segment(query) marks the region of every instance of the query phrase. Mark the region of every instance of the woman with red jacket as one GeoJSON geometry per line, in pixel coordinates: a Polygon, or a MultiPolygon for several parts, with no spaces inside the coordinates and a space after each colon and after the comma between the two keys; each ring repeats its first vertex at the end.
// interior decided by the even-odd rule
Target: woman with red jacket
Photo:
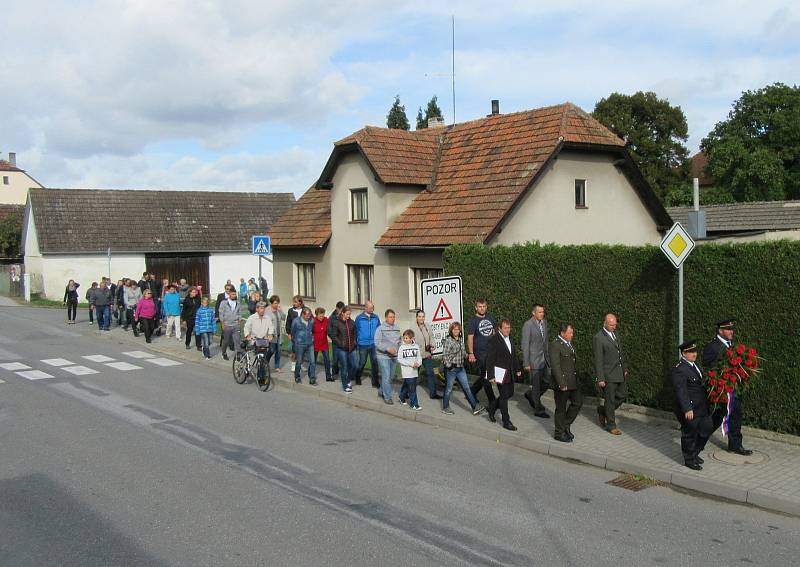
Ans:
{"type": "Polygon", "coordinates": [[[331,382],[335,380],[332,376],[329,354],[329,347],[327,331],[329,321],[325,314],[325,310],[322,306],[315,309],[315,316],[313,324],[314,358],[316,364],[320,352],[322,354],[326,376],[326,381],[331,382]]]}
{"type": "Polygon", "coordinates": [[[138,324],[140,321],[144,331],[146,343],[151,343],[151,338],[155,325],[157,310],[152,292],[148,288],[144,292],[143,299],[137,303],[134,315],[135,320],[138,324]]]}

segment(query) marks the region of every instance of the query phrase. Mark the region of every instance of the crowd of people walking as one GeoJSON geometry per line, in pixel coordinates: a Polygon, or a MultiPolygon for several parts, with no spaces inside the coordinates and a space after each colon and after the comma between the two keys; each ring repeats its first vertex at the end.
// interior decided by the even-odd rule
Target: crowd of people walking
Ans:
{"type": "MultiPolygon", "coordinates": [[[[267,344],[267,364],[273,364],[273,372],[281,372],[281,352],[285,345],[290,356],[293,379],[300,384],[305,364],[309,384],[317,385],[317,366],[321,358],[326,382],[339,381],[345,394],[362,385],[362,378],[369,362],[371,385],[386,405],[395,404],[393,383],[398,365],[402,382],[395,399],[415,411],[423,409],[416,389],[421,371],[431,400],[441,400],[441,412],[453,416],[450,400],[457,382],[474,416],[485,413],[492,423],[499,409],[502,427],[515,432],[508,404],[525,371],[531,382],[524,395],[537,418],[551,419],[540,398],[551,387],[555,403],[553,438],[569,444],[575,437],[570,428],[584,404],[577,372],[577,355],[573,342],[576,328],[569,322],[560,323],[552,340],[544,306],[536,303],[522,329],[520,343],[513,343],[511,322],[505,318],[498,322],[489,314],[487,301],[479,299],[464,331],[461,322],[452,322],[441,344],[436,346],[424,312],[417,310],[414,323],[404,331],[397,325],[395,310],[385,309],[382,320],[369,300],[354,319],[351,306],[339,301],[328,317],[323,306],[312,311],[300,296],[294,296],[285,312],[277,295],[268,296],[267,282],[241,278],[238,287],[229,280],[211,308],[209,297],[202,294],[202,287],[188,285],[185,279],[158,282],[153,274],[144,273],[141,280],[123,279],[114,284],[106,277],[86,290],[90,324],[96,319],[99,330],[108,331],[114,319],[118,325],[151,343],[153,335],[183,340],[188,351],[193,341],[206,360],[211,360],[215,333],[219,327],[221,357],[229,361],[228,350],[239,353],[245,344],[258,340],[267,344]],[[432,353],[442,347],[439,368],[440,386],[432,353]],[[484,406],[477,401],[482,391],[487,401],[484,406]],[[476,378],[469,384],[467,369],[476,378]],[[515,352],[522,351],[521,362],[515,352]]],[[[700,450],[722,420],[707,408],[702,371],[697,363],[697,341],[688,341],[680,346],[681,360],[672,373],[676,404],[675,414],[682,426],[682,447],[686,467],[701,470],[700,450]]],[[[598,394],[597,421],[610,435],[623,435],[615,414],[627,396],[628,370],[616,314],[608,312],[592,340],[592,367],[598,394]]],[[[730,346],[735,322],[727,320],[717,323],[718,336],[706,347],[703,364],[712,365],[721,350],[730,346]]],[[[75,324],[80,284],[69,280],[64,293],[68,324],[75,324]]],[[[731,420],[730,452],[749,454],[741,445],[741,405],[731,420]]]]}

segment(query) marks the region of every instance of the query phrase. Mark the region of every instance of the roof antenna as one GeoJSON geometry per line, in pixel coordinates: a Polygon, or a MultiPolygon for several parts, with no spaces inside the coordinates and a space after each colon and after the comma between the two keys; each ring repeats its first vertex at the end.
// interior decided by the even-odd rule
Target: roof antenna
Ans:
{"type": "Polygon", "coordinates": [[[452,48],[452,87],[453,109],[453,126],[456,122],[456,100],[455,77],[455,48],[454,25],[454,15],[451,15],[451,26],[452,48]]]}

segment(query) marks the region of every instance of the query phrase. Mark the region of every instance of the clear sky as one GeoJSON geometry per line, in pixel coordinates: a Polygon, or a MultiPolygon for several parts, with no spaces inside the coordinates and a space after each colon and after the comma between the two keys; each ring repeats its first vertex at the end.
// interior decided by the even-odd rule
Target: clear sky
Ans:
{"type": "Polygon", "coordinates": [[[318,177],[334,141],[368,124],[383,126],[394,95],[399,94],[413,125],[417,110],[436,93],[448,123],[452,121],[450,17],[454,15],[457,121],[475,119],[490,112],[490,99],[499,99],[502,113],[571,101],[590,112],[597,101],[611,93],[650,90],[682,107],[688,118],[692,153],[715,123],[724,119],[740,92],[778,81],[796,85],[800,76],[800,2],[641,1],[466,1],[462,2],[333,0],[323,1],[106,0],[28,1],[4,6],[0,50],[0,152],[17,151],[19,166],[50,187],[260,190],[302,192],[318,177]]]}

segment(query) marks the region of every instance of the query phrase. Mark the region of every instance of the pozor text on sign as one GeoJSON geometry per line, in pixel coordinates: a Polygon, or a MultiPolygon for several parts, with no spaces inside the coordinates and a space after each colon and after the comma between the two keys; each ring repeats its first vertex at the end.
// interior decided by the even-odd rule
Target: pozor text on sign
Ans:
{"type": "Polygon", "coordinates": [[[422,310],[426,313],[426,320],[431,330],[434,349],[433,354],[440,354],[442,350],[441,344],[451,324],[457,321],[463,325],[462,292],[461,278],[457,275],[448,277],[428,279],[420,281],[420,293],[422,310]]]}

